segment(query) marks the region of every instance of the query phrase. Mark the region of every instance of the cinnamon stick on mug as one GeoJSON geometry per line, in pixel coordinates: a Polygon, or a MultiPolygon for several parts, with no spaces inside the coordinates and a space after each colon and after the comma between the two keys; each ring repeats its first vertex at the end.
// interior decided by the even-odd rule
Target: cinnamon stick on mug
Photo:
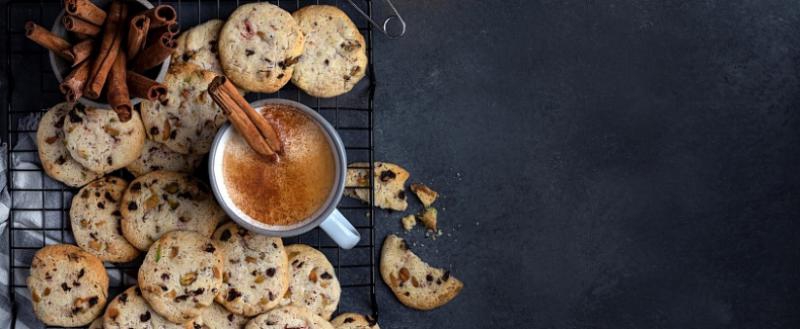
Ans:
{"type": "Polygon", "coordinates": [[[73,68],[82,63],[87,59],[88,59],[91,54],[94,47],[94,43],[93,40],[88,39],[80,42],[71,47],[71,53],[74,55],[73,68]]]}
{"type": "Polygon", "coordinates": [[[71,104],[73,104],[82,96],[84,87],[88,77],[91,64],[91,60],[87,60],[80,64],[68,75],[64,79],[59,86],[59,90],[66,96],[66,100],[71,104]]]}
{"type": "Polygon", "coordinates": [[[177,21],[177,14],[175,10],[172,6],[166,5],[159,5],[142,13],[150,19],[150,28],[157,28],[168,24],[177,21]]]}
{"type": "Polygon", "coordinates": [[[92,37],[98,35],[101,30],[100,26],[95,25],[87,21],[83,20],[79,18],[68,15],[64,15],[62,19],[62,23],[67,31],[73,32],[92,37]]]}
{"type": "Polygon", "coordinates": [[[107,94],[108,103],[117,114],[118,118],[123,122],[129,121],[131,117],[132,106],[127,85],[126,70],[126,57],[125,52],[119,51],[109,74],[109,78],[107,94]]]}
{"type": "Polygon", "coordinates": [[[218,76],[208,85],[208,93],[212,98],[220,107],[229,120],[250,146],[256,153],[273,160],[277,159],[277,154],[282,153],[283,149],[282,143],[276,131],[267,119],[250,106],[248,102],[241,96],[235,86],[225,76],[218,76]]]}
{"type": "Polygon", "coordinates": [[[106,22],[102,41],[97,56],[94,61],[84,93],[89,98],[94,99],[98,99],[106,82],[108,74],[111,69],[119,51],[122,37],[122,23],[127,15],[127,6],[123,1],[114,0],[111,4],[106,22]]]}
{"type": "Polygon", "coordinates": [[[141,14],[131,18],[129,25],[129,31],[127,41],[127,57],[129,60],[135,58],[140,51],[145,47],[145,40],[149,31],[150,23],[150,18],[141,14]]]}
{"type": "Polygon", "coordinates": [[[102,26],[107,18],[107,13],[92,3],[91,0],[65,0],[64,3],[66,13],[72,16],[74,16],[93,24],[97,26],[102,26]]]}
{"type": "Polygon", "coordinates": [[[166,96],[167,90],[166,86],[130,70],[127,74],[127,84],[129,91],[132,96],[154,101],[166,96]]]}
{"type": "Polygon", "coordinates": [[[137,56],[133,66],[134,70],[141,73],[162,63],[171,56],[176,47],[176,43],[169,33],[165,33],[157,40],[159,41],[149,45],[137,56]]]}
{"type": "Polygon", "coordinates": [[[55,35],[43,27],[31,21],[25,23],[26,37],[61,57],[73,63],[75,59],[71,51],[71,45],[65,40],[55,35]]]}

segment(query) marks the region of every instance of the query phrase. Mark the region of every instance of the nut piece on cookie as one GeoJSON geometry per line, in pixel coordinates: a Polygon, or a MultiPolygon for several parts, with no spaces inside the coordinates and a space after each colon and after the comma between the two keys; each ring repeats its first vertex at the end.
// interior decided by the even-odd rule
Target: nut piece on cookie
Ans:
{"type": "Polygon", "coordinates": [[[431,266],[420,259],[417,255],[410,251],[404,240],[394,235],[390,235],[385,239],[382,249],[380,264],[380,272],[383,279],[401,303],[409,307],[420,310],[430,310],[441,306],[449,302],[457,296],[463,287],[463,283],[451,275],[449,271],[431,266]]]}
{"type": "Polygon", "coordinates": [[[365,316],[360,314],[354,313],[343,313],[338,316],[331,321],[331,324],[337,329],[380,329],[379,325],[378,325],[376,320],[371,316],[365,316]]]}
{"type": "Polygon", "coordinates": [[[427,229],[433,231],[437,231],[437,221],[438,213],[437,208],[429,207],[424,209],[422,213],[418,215],[418,219],[422,222],[427,229]]]}
{"type": "Polygon", "coordinates": [[[431,206],[435,202],[438,197],[438,192],[434,191],[427,186],[423,184],[419,183],[415,183],[410,186],[412,191],[416,194],[418,198],[426,208],[431,206]]]}
{"type": "MultiPolygon", "coordinates": [[[[405,183],[410,175],[406,170],[395,164],[383,162],[375,162],[373,172],[375,189],[374,194],[374,206],[385,209],[390,209],[400,211],[406,210],[408,205],[405,190],[405,183]]],[[[349,164],[347,173],[345,195],[369,203],[369,163],[361,162],[349,164]]]]}
{"type": "Polygon", "coordinates": [[[416,224],[416,216],[414,215],[407,215],[401,219],[401,224],[402,222],[403,228],[407,231],[411,231],[416,224]]]}

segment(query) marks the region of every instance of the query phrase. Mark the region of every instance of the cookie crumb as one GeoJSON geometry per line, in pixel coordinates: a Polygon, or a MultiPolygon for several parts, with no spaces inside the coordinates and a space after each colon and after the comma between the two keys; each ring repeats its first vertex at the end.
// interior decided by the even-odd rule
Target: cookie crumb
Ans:
{"type": "Polygon", "coordinates": [[[412,191],[416,194],[419,200],[423,203],[424,207],[428,208],[435,202],[438,197],[438,193],[427,186],[423,184],[419,183],[415,183],[410,186],[412,191]]]}
{"type": "Polygon", "coordinates": [[[410,215],[403,217],[401,220],[403,227],[407,232],[411,231],[412,229],[416,224],[416,216],[414,215],[410,215]]]}
{"type": "Polygon", "coordinates": [[[428,230],[435,232],[437,231],[437,222],[438,212],[436,208],[431,207],[427,207],[421,214],[417,216],[418,218],[424,225],[428,230]]]}

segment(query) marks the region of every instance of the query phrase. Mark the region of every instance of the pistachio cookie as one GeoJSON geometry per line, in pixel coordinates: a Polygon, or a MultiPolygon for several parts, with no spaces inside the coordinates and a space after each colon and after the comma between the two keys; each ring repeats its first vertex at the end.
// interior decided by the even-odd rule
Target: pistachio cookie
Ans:
{"type": "Polygon", "coordinates": [[[423,261],[409,249],[404,240],[394,235],[388,235],[384,241],[382,249],[380,264],[380,272],[383,279],[401,303],[409,307],[420,310],[430,310],[442,306],[456,297],[463,287],[463,283],[451,275],[449,271],[431,266],[423,261]]]}
{"type": "Polygon", "coordinates": [[[73,245],[59,244],[44,247],[35,253],[26,283],[30,292],[34,312],[37,318],[49,326],[62,326],[69,327],[84,326],[90,323],[102,313],[107,299],[109,279],[101,260],[73,245]]]}
{"type": "Polygon", "coordinates": [[[232,222],[219,227],[214,235],[214,239],[226,258],[221,293],[215,297],[217,301],[233,313],[249,316],[254,316],[277,306],[288,288],[288,259],[280,237],[270,237],[253,233],[232,222]]]}
{"type": "Polygon", "coordinates": [[[281,329],[292,328],[315,329],[335,329],[329,322],[305,308],[300,306],[283,306],[260,315],[251,320],[245,327],[247,329],[281,329]]]}
{"type": "Polygon", "coordinates": [[[246,90],[255,92],[272,93],[276,92],[288,82],[292,76],[295,64],[303,53],[304,37],[296,22],[289,13],[277,6],[264,2],[246,4],[238,7],[231,15],[220,32],[219,43],[219,51],[220,59],[225,75],[238,86],[246,90]]]}
{"type": "Polygon", "coordinates": [[[285,247],[289,258],[290,274],[290,286],[280,304],[285,305],[296,305],[306,307],[313,313],[329,320],[336,309],[341,296],[341,288],[333,267],[323,253],[307,245],[296,244],[285,247]]]}
{"type": "Polygon", "coordinates": [[[115,112],[107,109],[84,108],[76,105],[68,114],[64,124],[64,129],[67,149],[75,160],[88,169],[100,173],[107,173],[124,167],[137,159],[141,152],[145,136],[143,125],[138,112],[133,111],[130,121],[121,122],[115,112]]]}
{"type": "Polygon", "coordinates": [[[330,322],[337,329],[380,329],[379,325],[378,325],[376,320],[370,316],[364,316],[360,314],[354,313],[344,313],[339,315],[330,322]]]}
{"type": "Polygon", "coordinates": [[[116,262],[128,262],[134,260],[139,254],[139,250],[129,243],[122,234],[122,230],[120,225],[121,215],[119,208],[119,201],[128,184],[124,179],[108,176],[92,182],[80,190],[72,199],[70,211],[70,218],[72,230],[76,242],[81,248],[105,261],[116,262]]]}
{"type": "Polygon", "coordinates": [[[171,63],[175,64],[186,63],[190,63],[196,65],[201,69],[211,71],[219,75],[223,74],[222,68],[218,58],[218,45],[219,33],[224,23],[221,19],[213,19],[194,27],[180,34],[176,41],[177,46],[172,55],[172,59],[171,63]]]}
{"type": "Polygon", "coordinates": [[[66,116],[72,108],[68,103],[59,103],[48,110],[42,117],[39,122],[36,137],[36,141],[39,157],[45,172],[52,178],[72,187],[80,187],[95,179],[100,178],[102,174],[93,172],[74,160],[67,149],[63,129],[66,116]]]}
{"type": "Polygon", "coordinates": [[[210,237],[218,224],[225,216],[223,211],[217,204],[206,185],[198,180],[185,174],[166,171],[155,171],[139,177],[130,183],[123,196],[120,204],[122,216],[122,230],[125,237],[132,245],[141,250],[147,250],[153,242],[157,240],[165,233],[176,230],[190,230],[195,231],[206,237],[210,237]]]}
{"type": "Polygon", "coordinates": [[[173,151],[163,144],[155,142],[146,138],[140,157],[125,168],[137,177],[153,171],[162,170],[191,173],[197,168],[202,160],[202,155],[187,154],[183,154],[173,151]]]}
{"type": "Polygon", "coordinates": [[[203,313],[204,309],[211,305],[222,284],[222,271],[224,259],[223,253],[211,239],[192,231],[173,231],[164,235],[151,246],[138,272],[138,282],[144,298],[156,312],[170,321],[177,323],[186,323],[196,318],[203,313]]]}
{"type": "Polygon", "coordinates": [[[217,131],[222,124],[226,122],[226,118],[221,109],[213,100],[208,93],[208,85],[218,75],[213,72],[201,69],[194,64],[185,63],[170,66],[164,82],[168,89],[166,99],[154,101],[143,101],[141,107],[142,117],[148,137],[154,141],[165,144],[169,149],[182,154],[204,154],[208,153],[217,131]]]}
{"type": "Polygon", "coordinates": [[[310,5],[300,9],[292,14],[299,26],[305,37],[304,52],[295,66],[291,82],[310,95],[318,97],[334,97],[348,92],[364,77],[368,61],[367,57],[365,40],[356,26],[344,12],[335,6],[323,5],[310,5]]]}
{"type": "MultiPolygon", "coordinates": [[[[390,209],[400,211],[406,211],[408,204],[405,189],[405,183],[410,175],[408,171],[395,164],[383,162],[374,162],[374,168],[373,177],[375,189],[374,194],[374,206],[385,209],[390,209]]],[[[355,198],[367,203],[369,202],[369,164],[361,162],[349,164],[346,177],[346,188],[344,194],[349,197],[355,198]]]]}
{"type": "Polygon", "coordinates": [[[243,329],[250,318],[240,315],[232,313],[218,303],[213,303],[210,307],[206,308],[199,318],[202,323],[202,329],[243,329]]]}
{"type": "Polygon", "coordinates": [[[103,317],[104,329],[127,329],[131,328],[152,329],[196,329],[200,325],[192,321],[182,324],[176,324],[169,321],[157,313],[150,307],[142,296],[142,292],[138,286],[132,286],[111,301],[103,317]]]}

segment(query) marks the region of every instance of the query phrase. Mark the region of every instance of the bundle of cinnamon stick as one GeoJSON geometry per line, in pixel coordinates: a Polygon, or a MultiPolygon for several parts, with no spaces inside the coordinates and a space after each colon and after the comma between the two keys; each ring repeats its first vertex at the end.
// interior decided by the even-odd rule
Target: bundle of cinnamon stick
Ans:
{"type": "Polygon", "coordinates": [[[68,102],[75,103],[81,96],[98,101],[104,95],[108,104],[117,114],[121,121],[130,120],[132,109],[131,96],[152,100],[160,99],[166,96],[166,87],[146,76],[146,71],[158,66],[170,57],[176,46],[174,39],[179,30],[176,10],[168,5],[160,5],[151,9],[138,11],[133,15],[135,3],[122,0],[114,0],[106,10],[98,7],[89,0],[64,0],[65,13],[61,22],[69,33],[64,39],[33,22],[26,22],[26,36],[38,44],[48,49],[71,64],[72,70],[63,80],[59,87],[68,102]]]}

